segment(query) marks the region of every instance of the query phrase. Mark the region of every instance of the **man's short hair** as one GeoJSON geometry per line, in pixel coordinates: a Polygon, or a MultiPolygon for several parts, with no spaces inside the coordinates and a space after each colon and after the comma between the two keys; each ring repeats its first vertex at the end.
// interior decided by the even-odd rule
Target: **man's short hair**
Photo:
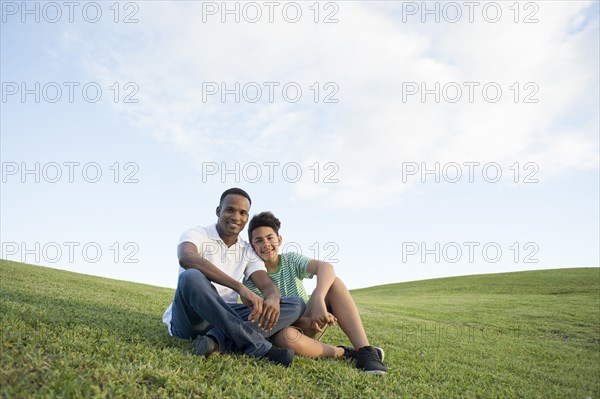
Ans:
{"type": "Polygon", "coordinates": [[[239,188],[231,188],[223,192],[220,198],[219,206],[222,206],[221,205],[223,201],[226,196],[231,194],[236,195],[240,195],[248,199],[248,200],[251,206],[252,203],[251,198],[247,192],[239,188]]]}
{"type": "Polygon", "coordinates": [[[249,223],[248,232],[249,242],[253,241],[252,240],[252,234],[254,229],[261,227],[271,227],[278,236],[281,225],[280,219],[277,219],[273,213],[266,211],[268,212],[262,212],[256,215],[254,215],[249,223]]]}

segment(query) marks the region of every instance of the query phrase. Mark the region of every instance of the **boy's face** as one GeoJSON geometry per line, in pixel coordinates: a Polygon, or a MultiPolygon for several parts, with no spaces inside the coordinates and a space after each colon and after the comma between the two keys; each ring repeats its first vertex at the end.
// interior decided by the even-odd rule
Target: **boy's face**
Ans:
{"type": "Polygon", "coordinates": [[[228,236],[237,236],[244,228],[248,221],[250,204],[246,197],[235,194],[229,194],[224,199],[216,211],[218,218],[218,223],[219,233],[228,236]]]}
{"type": "Polygon", "coordinates": [[[271,227],[264,226],[256,228],[252,231],[252,241],[251,243],[255,251],[264,262],[270,261],[273,262],[277,261],[278,257],[279,248],[282,242],[282,237],[277,234],[271,227]]]}

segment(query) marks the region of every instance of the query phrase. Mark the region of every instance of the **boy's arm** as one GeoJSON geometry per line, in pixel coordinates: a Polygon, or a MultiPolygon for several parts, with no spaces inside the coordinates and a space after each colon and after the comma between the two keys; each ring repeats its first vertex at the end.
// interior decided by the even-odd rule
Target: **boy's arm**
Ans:
{"type": "Polygon", "coordinates": [[[263,305],[263,310],[259,322],[259,326],[269,332],[278,322],[280,315],[280,302],[281,296],[279,290],[265,271],[259,270],[254,272],[250,275],[250,279],[262,293],[265,298],[263,305]]]}
{"type": "Polygon", "coordinates": [[[203,257],[198,252],[196,245],[190,242],[183,242],[178,245],[177,252],[180,266],[186,270],[192,268],[196,269],[203,273],[209,281],[225,286],[234,290],[240,295],[242,302],[252,310],[248,320],[252,321],[257,320],[263,312],[263,303],[262,299],[247,288],[241,283],[225,273],[203,257]]]}
{"type": "Polygon", "coordinates": [[[307,315],[313,324],[315,324],[319,327],[328,324],[334,324],[336,320],[327,310],[325,302],[325,297],[335,280],[336,276],[333,266],[329,263],[312,259],[307,266],[307,272],[317,276],[317,285],[310,298],[307,308],[307,315]]]}
{"type": "Polygon", "coordinates": [[[333,266],[329,263],[313,259],[308,263],[307,268],[307,272],[317,276],[317,285],[311,296],[315,295],[324,300],[324,299],[335,280],[336,276],[333,266]]]}

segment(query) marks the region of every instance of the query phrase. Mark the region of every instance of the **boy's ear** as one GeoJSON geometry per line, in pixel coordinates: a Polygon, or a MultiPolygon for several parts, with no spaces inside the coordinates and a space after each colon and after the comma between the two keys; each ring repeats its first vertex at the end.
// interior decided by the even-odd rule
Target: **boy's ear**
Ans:
{"type": "Polygon", "coordinates": [[[278,235],[278,245],[281,246],[282,242],[282,236],[280,235],[278,235]]]}

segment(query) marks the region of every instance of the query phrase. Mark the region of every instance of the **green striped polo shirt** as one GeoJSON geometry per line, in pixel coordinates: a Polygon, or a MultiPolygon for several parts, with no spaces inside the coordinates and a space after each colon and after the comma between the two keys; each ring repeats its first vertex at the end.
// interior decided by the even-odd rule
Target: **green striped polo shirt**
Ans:
{"type": "MultiPolygon", "coordinates": [[[[290,252],[279,255],[279,266],[276,271],[268,274],[280,291],[282,297],[301,297],[305,303],[309,298],[305,290],[302,279],[308,278],[312,279],[313,275],[307,272],[308,263],[312,260],[311,259],[298,253],[290,252]]],[[[264,297],[255,285],[250,279],[245,279],[244,285],[259,296],[264,297]]]]}

